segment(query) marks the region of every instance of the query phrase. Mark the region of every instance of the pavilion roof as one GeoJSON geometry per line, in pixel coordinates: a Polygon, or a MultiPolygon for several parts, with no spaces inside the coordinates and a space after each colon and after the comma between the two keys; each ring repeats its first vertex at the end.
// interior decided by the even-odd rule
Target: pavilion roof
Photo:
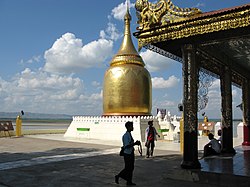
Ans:
{"type": "MultiPolygon", "coordinates": [[[[216,63],[217,70],[210,65],[210,67],[204,67],[215,74],[219,74],[220,66],[229,65],[233,70],[236,78],[234,80],[237,85],[241,85],[242,77],[250,79],[250,3],[243,5],[204,13],[198,12],[196,14],[179,19],[167,21],[145,27],[140,24],[139,31],[134,33],[134,35],[138,40],[138,45],[139,49],[143,47],[147,48],[166,56],[178,61],[182,62],[182,57],[181,46],[184,44],[195,44],[200,51],[213,59],[215,59],[216,63]]],[[[163,15],[162,19],[167,19],[163,15]]]]}

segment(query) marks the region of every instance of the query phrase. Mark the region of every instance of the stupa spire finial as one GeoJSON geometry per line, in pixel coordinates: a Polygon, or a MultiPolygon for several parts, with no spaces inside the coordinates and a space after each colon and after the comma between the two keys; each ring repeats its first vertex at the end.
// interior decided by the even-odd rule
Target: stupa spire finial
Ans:
{"type": "Polygon", "coordinates": [[[129,0],[126,1],[127,6],[126,9],[127,9],[125,14],[124,17],[124,37],[121,45],[119,50],[115,56],[113,58],[110,64],[111,66],[113,65],[117,65],[130,63],[139,65],[144,66],[146,66],[145,65],[141,57],[136,50],[132,41],[130,27],[131,16],[129,12],[129,0]]]}
{"type": "Polygon", "coordinates": [[[125,24],[125,28],[126,30],[126,26],[128,23],[130,28],[130,26],[131,16],[129,10],[129,1],[127,0],[126,2],[127,6],[126,4],[127,8],[126,6],[127,10],[124,17],[125,24]]]}

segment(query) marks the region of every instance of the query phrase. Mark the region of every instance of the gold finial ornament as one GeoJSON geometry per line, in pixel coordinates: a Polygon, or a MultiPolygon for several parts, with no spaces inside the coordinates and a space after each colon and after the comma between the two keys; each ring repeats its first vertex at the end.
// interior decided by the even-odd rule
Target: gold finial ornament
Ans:
{"type": "Polygon", "coordinates": [[[151,77],[147,69],[143,67],[146,66],[145,65],[141,57],[136,50],[134,46],[132,41],[130,29],[130,24],[131,18],[128,8],[124,18],[124,22],[125,27],[124,32],[124,37],[122,43],[118,52],[113,58],[110,63],[110,67],[106,70],[104,78],[103,93],[103,115],[108,116],[112,116],[116,115],[121,116],[132,116],[147,115],[151,115],[152,103],[152,88],[151,77]]]}
{"type": "Polygon", "coordinates": [[[127,62],[144,66],[145,65],[141,57],[138,53],[133,44],[131,36],[130,27],[131,16],[129,12],[129,10],[128,9],[124,17],[125,28],[124,32],[124,36],[123,41],[118,52],[117,53],[113,58],[110,64],[111,66],[121,64],[126,64],[127,62]]]}
{"type": "Polygon", "coordinates": [[[135,7],[137,11],[138,22],[139,26],[138,29],[140,30],[144,30],[149,29],[152,27],[164,25],[174,22],[181,21],[193,16],[201,13],[200,9],[194,8],[180,8],[174,5],[171,1],[172,0],[159,0],[156,4],[148,2],[148,0],[137,0],[135,4],[135,7]]]}

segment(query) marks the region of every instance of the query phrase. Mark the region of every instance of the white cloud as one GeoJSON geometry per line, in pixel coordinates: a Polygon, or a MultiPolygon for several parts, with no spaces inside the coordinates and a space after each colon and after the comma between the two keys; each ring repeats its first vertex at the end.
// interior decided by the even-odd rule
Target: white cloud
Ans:
{"type": "Polygon", "coordinates": [[[212,84],[209,88],[210,89],[220,89],[220,79],[214,79],[213,83],[212,84]]]}
{"type": "Polygon", "coordinates": [[[44,57],[46,61],[44,68],[45,71],[53,73],[70,73],[82,70],[82,69],[94,67],[99,67],[103,65],[106,59],[112,56],[113,41],[109,40],[103,39],[102,38],[84,45],[83,44],[81,39],[76,38],[74,34],[70,33],[66,33],[60,38],[56,40],[52,47],[45,52],[44,57]]]}
{"type": "MultiPolygon", "coordinates": [[[[221,116],[221,104],[222,100],[221,98],[220,83],[220,79],[215,79],[212,84],[211,87],[208,87],[208,102],[206,108],[201,111],[205,111],[208,115],[213,117],[216,118],[220,118],[221,116]]],[[[239,118],[238,116],[241,116],[241,111],[239,110],[237,110],[236,106],[241,103],[242,92],[241,89],[238,88],[233,86],[232,89],[232,103],[233,115],[237,116],[239,118]]]]}
{"type": "Polygon", "coordinates": [[[92,80],[91,85],[97,89],[95,90],[99,90],[102,89],[102,85],[103,86],[100,82],[94,81],[93,82],[92,80]]]}
{"type": "Polygon", "coordinates": [[[126,6],[126,3],[122,3],[120,4],[112,10],[112,15],[113,15],[115,19],[122,20],[124,19],[124,15],[125,15],[127,9],[126,8],[127,4],[126,6]]]}
{"type": "Polygon", "coordinates": [[[151,72],[163,71],[169,68],[171,64],[171,63],[175,63],[177,62],[173,60],[165,57],[165,56],[160,55],[157,53],[153,52],[149,50],[144,51],[146,52],[141,52],[140,54],[144,61],[146,65],[146,68],[151,72]]]}
{"type": "Polygon", "coordinates": [[[65,100],[63,101],[68,100],[78,99],[79,95],[78,89],[76,87],[75,89],[67,90],[66,90],[61,93],[56,95],[52,95],[51,98],[51,99],[56,100],[65,100]]]}
{"type": "MultiPolygon", "coordinates": [[[[118,20],[123,20],[124,18],[125,13],[126,15],[127,7],[127,0],[126,2],[119,4],[117,7],[113,8],[111,15],[113,15],[114,18],[118,20]]],[[[134,7],[134,4],[129,2],[131,1],[129,0],[128,0],[129,8],[134,7]]]]}
{"type": "Polygon", "coordinates": [[[196,4],[195,7],[200,8],[201,7],[205,7],[205,3],[200,3],[200,2],[196,4]]]}
{"type": "Polygon", "coordinates": [[[34,56],[30,59],[26,62],[28,63],[32,63],[39,62],[41,60],[41,56],[39,54],[38,56],[34,56]]]}
{"type": "Polygon", "coordinates": [[[2,101],[1,105],[4,111],[17,111],[21,110],[33,112],[50,113],[83,114],[95,114],[96,112],[101,113],[102,108],[99,106],[102,101],[102,91],[99,93],[92,93],[89,95],[84,94],[84,85],[82,80],[78,78],[74,78],[70,76],[61,76],[45,72],[41,69],[37,71],[33,71],[27,68],[25,70],[13,77],[11,81],[7,81],[0,79],[0,100],[2,101]],[[89,106],[86,109],[85,106],[89,106]]]}
{"type": "Polygon", "coordinates": [[[81,105],[81,106],[85,112],[83,113],[86,114],[92,114],[97,115],[102,113],[102,97],[103,93],[102,90],[98,93],[93,93],[89,96],[83,95],[80,96],[79,101],[80,103],[84,103],[84,105],[81,105]]]}
{"type": "Polygon", "coordinates": [[[103,39],[113,40],[115,41],[123,36],[123,34],[121,33],[119,33],[118,28],[117,30],[116,25],[110,22],[109,21],[108,26],[105,31],[103,30],[100,31],[100,37],[103,39]]]}
{"type": "Polygon", "coordinates": [[[35,90],[39,90],[43,92],[45,88],[48,92],[48,90],[54,90],[52,91],[64,89],[69,90],[70,90],[70,87],[77,87],[81,88],[83,86],[82,81],[78,78],[73,78],[69,76],[62,76],[50,74],[43,71],[41,69],[37,72],[32,71],[28,68],[26,68],[19,76],[18,74],[14,83],[16,84],[17,88],[24,89],[32,91],[35,90]]]}
{"type": "Polygon", "coordinates": [[[177,106],[176,102],[175,101],[165,100],[163,101],[162,101],[158,103],[158,107],[163,108],[168,108],[169,109],[177,106]]]}
{"type": "Polygon", "coordinates": [[[169,88],[174,87],[179,84],[180,80],[179,78],[178,80],[178,78],[174,76],[170,76],[168,80],[163,79],[165,78],[160,77],[156,77],[152,78],[152,87],[156,89],[158,89],[169,88]]]}
{"type": "Polygon", "coordinates": [[[232,96],[233,98],[238,97],[239,97],[238,91],[236,89],[232,89],[232,96]]]}
{"type": "Polygon", "coordinates": [[[178,110],[177,105],[178,107],[178,103],[177,101],[169,100],[170,98],[169,99],[165,98],[164,100],[160,100],[159,98],[154,98],[152,102],[153,103],[152,107],[152,111],[153,115],[156,115],[157,113],[157,108],[160,109],[158,108],[162,109],[166,109],[166,110],[171,112],[171,114],[179,115],[178,110]]]}
{"type": "Polygon", "coordinates": [[[91,85],[92,83],[92,86],[96,87],[100,86],[100,82],[94,81],[92,81],[91,85]]]}
{"type": "MultiPolygon", "coordinates": [[[[209,87],[208,88],[208,95],[210,99],[210,100],[214,100],[216,102],[219,100],[221,100],[220,82],[220,79],[216,79],[212,82],[214,83],[209,87]]],[[[240,100],[242,96],[241,89],[240,89],[236,87],[232,87],[232,99],[235,99],[236,101],[240,100]]],[[[220,102],[219,103],[220,105],[220,102]]]]}
{"type": "Polygon", "coordinates": [[[41,55],[37,55],[39,56],[34,56],[30,59],[26,61],[23,59],[21,59],[20,64],[24,65],[25,64],[30,64],[37,63],[41,61],[41,55]]]}
{"type": "Polygon", "coordinates": [[[98,101],[102,100],[103,95],[103,91],[99,92],[101,93],[97,93],[91,94],[90,99],[93,100],[98,101]]]}
{"type": "Polygon", "coordinates": [[[212,105],[209,105],[213,108],[219,108],[217,107],[221,105],[221,94],[219,90],[209,90],[208,93],[209,100],[208,102],[212,105]]]}

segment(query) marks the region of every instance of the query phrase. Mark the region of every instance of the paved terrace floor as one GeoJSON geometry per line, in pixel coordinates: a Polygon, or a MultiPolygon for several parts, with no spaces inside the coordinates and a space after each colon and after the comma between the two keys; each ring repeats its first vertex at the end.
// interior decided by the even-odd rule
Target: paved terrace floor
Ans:
{"type": "MultiPolygon", "coordinates": [[[[121,180],[119,185],[114,183],[114,175],[118,173],[123,167],[123,159],[118,154],[121,142],[113,141],[106,141],[83,139],[64,138],[62,134],[48,135],[32,135],[19,138],[0,138],[0,187],[39,186],[46,186],[50,187],[59,186],[73,187],[82,186],[94,187],[117,186],[126,186],[125,182],[121,180]]],[[[161,187],[165,186],[178,187],[193,186],[191,187],[231,186],[235,186],[239,187],[250,186],[250,148],[241,146],[241,139],[234,139],[234,145],[237,152],[235,156],[229,155],[224,155],[202,159],[200,161],[202,168],[199,170],[185,170],[180,168],[180,164],[182,160],[182,156],[180,153],[180,144],[162,140],[156,142],[155,157],[147,159],[144,155],[141,158],[137,152],[134,175],[134,182],[139,186],[147,187],[148,186],[161,187]]],[[[199,156],[202,156],[202,148],[208,140],[207,137],[199,137],[199,156]]]]}

